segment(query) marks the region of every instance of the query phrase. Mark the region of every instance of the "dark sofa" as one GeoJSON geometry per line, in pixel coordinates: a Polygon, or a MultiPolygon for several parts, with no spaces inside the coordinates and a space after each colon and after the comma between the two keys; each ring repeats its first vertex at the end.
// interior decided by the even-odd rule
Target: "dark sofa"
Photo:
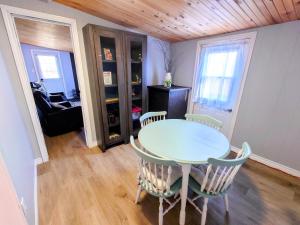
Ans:
{"type": "MultiPolygon", "coordinates": [[[[51,95],[48,98],[47,94],[39,90],[33,90],[34,99],[37,107],[38,113],[43,131],[47,136],[54,136],[80,129],[83,125],[82,111],[80,106],[72,107],[69,101],[56,102],[50,101],[51,95]]],[[[64,98],[61,99],[64,100],[64,98]]]]}

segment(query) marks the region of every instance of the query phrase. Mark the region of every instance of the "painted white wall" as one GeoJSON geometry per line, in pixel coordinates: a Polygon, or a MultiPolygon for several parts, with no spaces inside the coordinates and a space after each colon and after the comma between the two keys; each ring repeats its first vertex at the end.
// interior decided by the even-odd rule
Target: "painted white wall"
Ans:
{"type": "Polygon", "coordinates": [[[0,151],[0,183],[1,181],[0,190],[0,224],[23,225],[28,225],[26,219],[22,210],[19,206],[19,202],[14,186],[13,187],[12,181],[2,157],[1,152],[0,151]]]}
{"type": "MultiPolygon", "coordinates": [[[[240,147],[243,141],[248,141],[252,147],[254,153],[258,155],[292,168],[300,170],[299,160],[300,156],[299,150],[300,142],[299,136],[300,132],[300,99],[299,88],[300,78],[299,74],[300,68],[300,21],[286,23],[248,30],[234,33],[240,33],[252,31],[257,31],[257,36],[240,105],[234,130],[232,140],[232,145],[240,147]]],[[[175,84],[191,87],[194,73],[194,69],[197,45],[197,40],[193,40],[171,44],[171,51],[176,63],[176,70],[174,74],[174,80],[175,84]]]]}
{"type": "Polygon", "coordinates": [[[163,41],[153,37],[148,36],[147,41],[147,57],[146,84],[149,85],[162,85],[164,81],[165,74],[166,72],[164,66],[164,59],[163,54],[160,47],[159,46],[158,42],[165,42],[163,41]]]}
{"type": "MultiPolygon", "coordinates": [[[[26,127],[23,121],[25,119],[21,115],[20,111],[22,110],[18,105],[17,98],[19,97],[14,92],[13,85],[14,81],[9,72],[10,70],[14,70],[15,65],[10,63],[6,63],[8,57],[12,57],[12,54],[9,50],[9,46],[0,41],[0,106],[0,150],[12,180],[20,202],[22,197],[27,208],[26,213],[26,217],[29,225],[34,225],[34,220],[35,216],[34,209],[34,157],[32,147],[30,143],[26,127]]],[[[4,35],[0,35],[0,40],[1,40],[4,35]]],[[[1,21],[0,22],[0,26],[2,26],[1,21]]]]}

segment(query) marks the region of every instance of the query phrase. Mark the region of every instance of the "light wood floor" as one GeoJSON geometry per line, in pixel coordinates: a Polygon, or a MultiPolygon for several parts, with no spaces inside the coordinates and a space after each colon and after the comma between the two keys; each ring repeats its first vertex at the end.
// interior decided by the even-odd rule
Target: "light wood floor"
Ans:
{"type": "MultiPolygon", "coordinates": [[[[144,194],[139,205],[133,204],[136,191],[136,177],[137,171],[136,167],[137,159],[129,145],[119,145],[102,154],[98,148],[88,149],[85,145],[81,134],[74,132],[54,138],[46,138],[50,159],[48,163],[39,166],[38,170],[39,204],[39,215],[40,225],[140,225],[157,224],[158,210],[158,200],[154,197],[144,194]]],[[[220,224],[251,225],[300,225],[300,181],[297,179],[249,160],[249,161],[240,171],[229,194],[229,200],[230,214],[226,215],[222,199],[218,198],[211,200],[208,205],[207,225],[220,224]]],[[[196,225],[200,224],[201,215],[189,205],[187,205],[186,225],[196,225]]],[[[166,215],[164,219],[164,225],[178,224],[180,203],[166,215]]]]}

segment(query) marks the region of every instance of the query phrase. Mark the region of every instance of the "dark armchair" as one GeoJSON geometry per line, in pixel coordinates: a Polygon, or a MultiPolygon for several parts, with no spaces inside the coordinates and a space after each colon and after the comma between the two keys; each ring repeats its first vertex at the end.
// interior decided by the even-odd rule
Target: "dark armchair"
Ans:
{"type": "Polygon", "coordinates": [[[41,91],[37,90],[33,92],[33,93],[37,108],[42,128],[44,133],[49,136],[54,136],[62,134],[79,129],[83,126],[83,122],[81,106],[72,107],[68,101],[64,101],[56,103],[51,102],[48,96],[41,91]]]}

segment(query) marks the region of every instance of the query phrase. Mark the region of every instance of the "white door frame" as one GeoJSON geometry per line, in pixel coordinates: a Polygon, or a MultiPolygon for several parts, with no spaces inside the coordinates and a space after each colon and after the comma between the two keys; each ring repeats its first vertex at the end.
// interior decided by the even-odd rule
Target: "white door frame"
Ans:
{"type": "Polygon", "coordinates": [[[254,32],[250,32],[238,34],[228,35],[220,37],[209,38],[204,40],[199,40],[197,44],[196,58],[195,63],[194,69],[193,82],[191,94],[189,100],[188,112],[192,114],[194,109],[193,96],[194,98],[195,85],[196,79],[198,75],[197,73],[199,69],[199,63],[202,47],[202,46],[213,45],[231,42],[235,42],[235,41],[248,39],[249,41],[249,50],[245,65],[245,68],[243,73],[239,91],[236,102],[235,107],[232,112],[233,113],[232,118],[231,124],[230,125],[228,138],[230,142],[231,141],[237,116],[242,95],[250,63],[255,42],[257,33],[255,30],[254,32]]]}
{"type": "Polygon", "coordinates": [[[91,120],[88,111],[88,96],[89,84],[85,81],[84,76],[78,36],[77,25],[75,19],[68,18],[29,10],[5,5],[0,5],[5,24],[15,61],[20,80],[25,97],[27,106],[29,111],[41,154],[42,160],[44,162],[48,161],[49,158],[45,142],[42,130],[31,89],[29,80],[18,36],[14,19],[16,17],[51,23],[55,23],[61,25],[69,26],[72,42],[74,54],[78,82],[81,93],[81,101],[83,116],[84,128],[87,147],[93,147],[92,137],[91,120]]]}

